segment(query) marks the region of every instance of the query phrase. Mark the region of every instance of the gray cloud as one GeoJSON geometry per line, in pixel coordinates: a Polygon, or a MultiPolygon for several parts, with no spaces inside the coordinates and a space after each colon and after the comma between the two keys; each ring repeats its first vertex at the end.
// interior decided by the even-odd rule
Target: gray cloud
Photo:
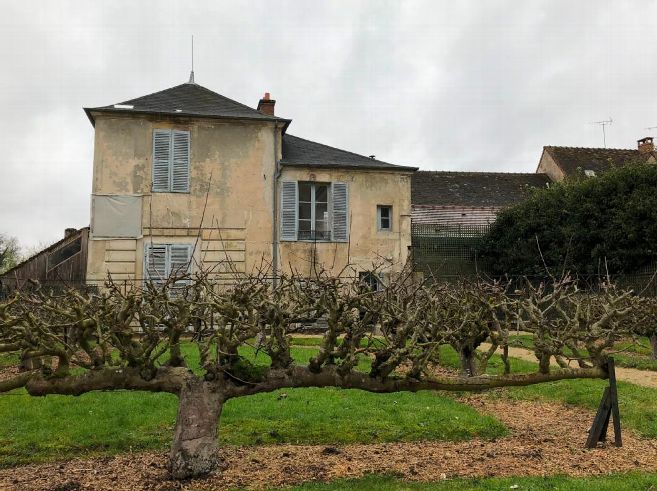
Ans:
{"type": "Polygon", "coordinates": [[[119,102],[186,81],[190,63],[190,35],[196,35],[196,81],[227,96],[253,106],[266,89],[277,99],[277,113],[295,119],[289,132],[396,163],[418,165],[426,169],[534,171],[543,145],[601,146],[601,129],[589,122],[614,117],[608,132],[608,147],[631,147],[657,123],[653,91],[657,60],[651,54],[657,35],[652,22],[657,13],[656,2],[570,1],[352,1],[348,2],[256,1],[43,2],[0,0],[0,136],[0,232],[16,235],[25,246],[57,240],[65,227],[88,224],[94,131],[80,108],[119,102]]]}

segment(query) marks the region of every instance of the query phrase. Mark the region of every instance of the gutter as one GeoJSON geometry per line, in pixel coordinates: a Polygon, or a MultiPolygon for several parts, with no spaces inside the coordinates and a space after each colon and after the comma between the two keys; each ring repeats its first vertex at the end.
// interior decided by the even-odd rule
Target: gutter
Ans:
{"type": "Polygon", "coordinates": [[[278,139],[277,134],[278,124],[274,123],[273,129],[274,141],[274,160],[275,166],[272,185],[272,196],[273,200],[272,213],[272,222],[273,226],[272,231],[272,283],[275,288],[278,282],[278,248],[279,244],[278,209],[278,199],[277,195],[278,187],[278,182],[281,175],[281,170],[280,161],[278,157],[278,139]]]}

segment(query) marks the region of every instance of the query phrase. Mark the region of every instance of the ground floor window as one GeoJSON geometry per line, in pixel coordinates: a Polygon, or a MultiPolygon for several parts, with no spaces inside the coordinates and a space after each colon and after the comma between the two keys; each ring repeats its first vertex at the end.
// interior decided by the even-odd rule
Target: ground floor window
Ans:
{"type": "Polygon", "coordinates": [[[162,284],[170,278],[182,278],[175,283],[184,284],[189,278],[183,278],[191,272],[191,263],[193,246],[188,244],[152,244],[148,243],[145,247],[144,270],[144,275],[145,279],[153,282],[162,284]]]}

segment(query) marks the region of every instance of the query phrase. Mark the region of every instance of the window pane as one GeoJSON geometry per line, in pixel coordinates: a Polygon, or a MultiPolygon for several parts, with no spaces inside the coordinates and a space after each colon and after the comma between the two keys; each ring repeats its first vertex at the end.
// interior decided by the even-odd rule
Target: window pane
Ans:
{"type": "Polygon", "coordinates": [[[315,210],[315,219],[318,220],[328,220],[328,204],[326,203],[316,203],[315,210]]]}
{"type": "Polygon", "coordinates": [[[390,227],[390,222],[389,218],[383,218],[382,216],[380,226],[381,229],[389,229],[390,227]]]}
{"type": "Polygon", "coordinates": [[[311,221],[309,220],[299,220],[298,227],[299,231],[308,231],[308,233],[311,229],[311,221]]]}
{"type": "Polygon", "coordinates": [[[316,185],[315,192],[315,198],[317,202],[328,202],[328,186],[326,185],[316,185]]]}
{"type": "Polygon", "coordinates": [[[380,207],[380,212],[381,218],[389,218],[390,214],[390,208],[388,207],[380,207]]]}
{"type": "Polygon", "coordinates": [[[300,220],[305,219],[310,220],[311,218],[311,204],[309,203],[299,203],[299,218],[300,220]]]}
{"type": "Polygon", "coordinates": [[[310,202],[311,200],[311,192],[312,184],[310,183],[300,182],[298,183],[299,201],[303,201],[310,202]]]}

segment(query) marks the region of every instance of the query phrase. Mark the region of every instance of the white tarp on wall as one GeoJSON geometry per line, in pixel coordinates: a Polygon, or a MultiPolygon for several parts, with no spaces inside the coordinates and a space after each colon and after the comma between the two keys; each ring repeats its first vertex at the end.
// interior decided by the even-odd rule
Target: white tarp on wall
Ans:
{"type": "Polygon", "coordinates": [[[122,196],[92,195],[92,214],[91,233],[94,238],[137,238],[142,236],[142,196],[122,196]]]}

